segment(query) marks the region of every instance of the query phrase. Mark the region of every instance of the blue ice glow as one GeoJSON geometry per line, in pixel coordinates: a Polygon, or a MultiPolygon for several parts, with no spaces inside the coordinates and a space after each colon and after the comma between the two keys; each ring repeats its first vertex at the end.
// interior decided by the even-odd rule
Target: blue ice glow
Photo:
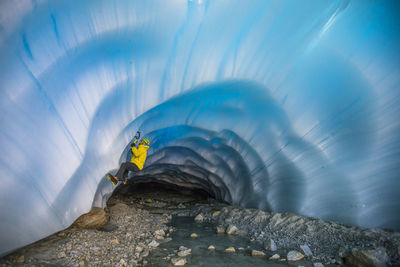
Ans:
{"type": "Polygon", "coordinates": [[[274,211],[285,211],[362,226],[399,228],[400,222],[400,85],[400,11],[398,1],[264,1],[171,1],[17,1],[5,0],[0,2],[0,169],[0,256],[69,226],[78,216],[96,206],[103,206],[113,189],[103,175],[114,170],[126,159],[129,142],[139,129],[152,143],[145,169],[131,179],[166,182],[205,189],[217,198],[234,204],[274,211]]]}

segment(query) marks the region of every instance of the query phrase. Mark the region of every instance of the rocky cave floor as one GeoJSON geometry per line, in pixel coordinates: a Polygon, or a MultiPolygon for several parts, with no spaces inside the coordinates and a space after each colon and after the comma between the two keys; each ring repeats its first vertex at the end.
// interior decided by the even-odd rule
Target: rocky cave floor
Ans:
{"type": "Polygon", "coordinates": [[[108,201],[105,210],[98,209],[80,217],[72,226],[35,243],[20,249],[0,259],[0,267],[7,266],[171,266],[175,265],[202,266],[331,266],[343,265],[364,266],[400,266],[400,233],[387,230],[359,228],[286,213],[273,213],[227,205],[206,196],[204,192],[195,192],[182,189],[169,189],[154,185],[136,185],[128,184],[119,187],[108,201]],[[85,220],[98,229],[82,229],[85,220]]]}

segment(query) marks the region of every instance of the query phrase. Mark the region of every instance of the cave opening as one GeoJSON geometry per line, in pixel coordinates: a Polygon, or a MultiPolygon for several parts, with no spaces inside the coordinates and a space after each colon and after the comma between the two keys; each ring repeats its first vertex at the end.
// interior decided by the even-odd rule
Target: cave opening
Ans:
{"type": "Polygon", "coordinates": [[[113,197],[118,196],[121,198],[141,198],[144,200],[148,199],[160,201],[167,201],[170,203],[174,203],[177,205],[184,203],[194,205],[197,203],[209,203],[222,202],[217,200],[213,192],[203,188],[198,188],[183,184],[179,184],[179,185],[168,182],[151,180],[147,181],[142,180],[138,181],[131,179],[126,184],[122,184],[116,188],[113,194],[113,197]]]}

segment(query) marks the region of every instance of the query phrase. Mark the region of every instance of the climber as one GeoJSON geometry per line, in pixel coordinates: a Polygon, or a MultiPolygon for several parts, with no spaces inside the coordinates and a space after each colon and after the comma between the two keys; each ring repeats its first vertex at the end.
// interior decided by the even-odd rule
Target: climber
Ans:
{"type": "Polygon", "coordinates": [[[127,181],[126,178],[127,176],[129,171],[137,172],[143,169],[144,164],[147,156],[147,151],[149,148],[150,144],[148,140],[149,139],[142,139],[139,143],[138,148],[136,148],[136,144],[139,139],[138,137],[131,145],[132,157],[130,162],[125,162],[121,164],[120,168],[117,173],[115,177],[109,173],[105,176],[112,181],[113,185],[115,185],[120,181],[122,181],[125,185],[127,181]]]}

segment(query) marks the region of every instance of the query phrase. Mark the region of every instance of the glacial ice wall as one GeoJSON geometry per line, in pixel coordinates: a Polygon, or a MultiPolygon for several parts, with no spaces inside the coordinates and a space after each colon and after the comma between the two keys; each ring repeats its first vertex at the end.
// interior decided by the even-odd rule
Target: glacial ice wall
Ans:
{"type": "Polygon", "coordinates": [[[110,171],[115,171],[126,158],[129,143],[138,129],[153,143],[144,170],[131,178],[140,181],[160,181],[207,190],[218,199],[243,206],[281,212],[285,211],[362,226],[400,229],[400,28],[398,1],[349,1],[345,0],[269,1],[196,0],[144,1],[86,1],[2,0],[0,4],[0,196],[0,256],[69,226],[78,216],[96,206],[102,206],[114,188],[103,176],[110,171]]]}

